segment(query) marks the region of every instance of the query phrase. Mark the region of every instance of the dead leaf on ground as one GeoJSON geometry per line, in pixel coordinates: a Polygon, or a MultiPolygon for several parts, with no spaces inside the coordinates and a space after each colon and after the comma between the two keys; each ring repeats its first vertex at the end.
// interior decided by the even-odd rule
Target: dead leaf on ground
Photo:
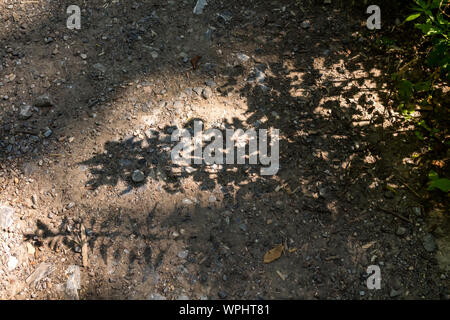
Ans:
{"type": "Polygon", "coordinates": [[[376,242],[377,241],[374,241],[370,242],[362,246],[362,249],[366,250],[373,246],[376,242]]]}
{"type": "Polygon", "coordinates": [[[264,257],[264,263],[270,263],[276,260],[280,257],[282,253],[284,248],[283,244],[281,244],[267,252],[264,257]]]}
{"type": "Polygon", "coordinates": [[[201,58],[201,56],[197,55],[195,57],[191,59],[191,63],[193,67],[194,70],[197,69],[199,61],[201,58]]]}

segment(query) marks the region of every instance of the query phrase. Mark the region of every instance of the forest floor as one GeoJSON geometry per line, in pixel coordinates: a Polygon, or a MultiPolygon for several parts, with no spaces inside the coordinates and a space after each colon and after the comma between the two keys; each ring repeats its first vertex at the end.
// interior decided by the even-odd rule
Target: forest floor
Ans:
{"type": "Polygon", "coordinates": [[[419,192],[423,187],[413,157],[418,141],[388,107],[387,56],[371,51],[364,11],[359,16],[331,5],[302,6],[299,1],[210,1],[201,15],[192,14],[195,1],[81,1],[81,30],[68,30],[66,9],[74,0],[32,2],[10,1],[0,4],[1,37],[0,56],[0,223],[0,299],[448,299],[450,290],[448,222],[434,224],[444,213],[425,209],[419,192]],[[177,167],[170,161],[171,133],[177,128],[189,127],[194,119],[201,119],[206,128],[280,129],[280,170],[275,176],[261,176],[259,165],[238,165],[177,167]],[[368,266],[377,264],[381,271],[381,290],[368,290],[366,283],[368,266]],[[284,252],[276,261],[264,263],[265,253],[281,244],[284,252]],[[131,176],[138,169],[145,175],[144,181],[136,184],[131,176]],[[201,55],[195,70],[190,60],[201,55]]]}

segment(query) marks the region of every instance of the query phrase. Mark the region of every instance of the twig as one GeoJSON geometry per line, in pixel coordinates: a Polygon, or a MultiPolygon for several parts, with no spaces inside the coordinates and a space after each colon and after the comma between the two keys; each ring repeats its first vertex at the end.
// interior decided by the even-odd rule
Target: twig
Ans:
{"type": "Polygon", "coordinates": [[[402,220],[411,224],[413,223],[407,218],[401,215],[391,211],[383,208],[377,205],[376,204],[376,208],[384,212],[392,215],[402,220]]]}

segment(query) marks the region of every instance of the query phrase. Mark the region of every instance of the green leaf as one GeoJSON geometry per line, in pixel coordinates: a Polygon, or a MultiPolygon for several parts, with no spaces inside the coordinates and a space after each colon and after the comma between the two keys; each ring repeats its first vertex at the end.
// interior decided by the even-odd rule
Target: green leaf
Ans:
{"type": "Polygon", "coordinates": [[[409,16],[405,19],[406,23],[408,21],[412,21],[420,17],[421,15],[420,11],[419,13],[416,13],[409,16]]]}
{"type": "Polygon", "coordinates": [[[449,192],[450,190],[450,180],[445,178],[441,178],[430,182],[429,185],[429,190],[433,190],[436,188],[437,188],[444,192],[449,192]]]}
{"type": "Polygon", "coordinates": [[[429,179],[432,181],[434,181],[439,179],[439,177],[438,173],[433,170],[431,170],[428,175],[429,179]]]}

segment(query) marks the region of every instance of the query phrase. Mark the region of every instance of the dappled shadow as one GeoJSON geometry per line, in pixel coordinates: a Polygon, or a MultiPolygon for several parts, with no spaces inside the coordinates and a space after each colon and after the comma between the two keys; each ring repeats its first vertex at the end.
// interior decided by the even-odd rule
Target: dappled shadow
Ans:
{"type": "MultiPolygon", "coordinates": [[[[203,55],[200,70],[191,70],[189,64],[169,53],[178,33],[164,30],[167,25],[152,13],[152,9],[176,10],[165,4],[139,3],[142,16],[138,23],[128,23],[124,13],[122,23],[107,31],[112,41],[98,46],[82,40],[81,31],[72,47],[87,51],[89,72],[78,74],[79,68],[69,71],[71,83],[49,90],[58,97],[51,111],[39,111],[42,117],[2,126],[3,149],[18,143],[9,141],[10,134],[27,130],[42,131],[49,125],[59,134],[44,138],[24,133],[30,153],[36,160],[67,148],[66,138],[79,131],[81,136],[98,133],[91,128],[102,127],[102,122],[127,93],[126,84],[138,80],[143,84],[139,91],[151,86],[151,94],[134,99],[132,103],[145,113],[161,110],[151,125],[144,125],[114,140],[109,139],[87,156],[77,159],[73,165],[87,167],[86,194],[104,196],[103,203],[94,207],[85,197],[78,217],[68,232],[66,218],[54,232],[42,221],[37,222],[35,233],[27,235],[27,240],[36,242],[62,238],[64,244],[77,251],[80,222],[87,228],[90,254],[99,255],[103,265],[93,269],[102,281],[87,288],[85,297],[142,297],[157,290],[172,298],[187,288],[193,288],[192,297],[227,298],[360,298],[368,264],[390,261],[383,276],[388,283],[412,265],[435,278],[436,268],[430,255],[423,250],[416,238],[410,243],[394,234],[399,225],[413,232],[412,223],[418,218],[411,208],[417,206],[403,180],[410,177],[403,158],[410,156],[414,139],[405,133],[392,135],[398,128],[388,119],[387,102],[389,91],[383,69],[383,56],[371,56],[359,22],[345,23],[347,15],[340,10],[332,11],[316,7],[304,13],[289,0],[290,10],[282,11],[278,6],[244,1],[224,5],[238,18],[225,25],[208,14],[200,18],[216,28],[213,37],[224,51],[221,56],[204,44],[185,49],[203,55]],[[213,75],[217,84],[208,106],[224,104],[225,99],[245,105],[243,114],[213,123],[206,113],[201,120],[211,129],[280,129],[280,169],[276,176],[262,176],[261,165],[177,166],[171,162],[170,153],[175,143],[169,138],[175,129],[191,128],[192,121],[182,113],[188,104],[208,103],[200,95],[184,96],[178,123],[167,124],[159,115],[174,109],[166,94],[177,98],[181,92],[209,79],[213,75]],[[185,72],[191,74],[193,84],[162,85],[153,78],[176,76],[185,72]],[[284,245],[284,256],[274,264],[263,264],[264,253],[279,243],[284,245]],[[120,292],[128,283],[119,277],[138,275],[135,291],[120,292]],[[145,177],[141,182],[133,181],[133,172],[141,170],[145,177]],[[139,37],[152,45],[149,51],[141,50],[139,37]],[[243,51],[249,59],[236,60],[232,54],[243,51]],[[153,64],[152,52],[157,52],[162,59],[153,64]],[[113,294],[107,288],[120,284],[113,294]],[[93,66],[100,62],[106,73],[93,66]],[[238,4],[248,8],[241,15],[238,4]],[[169,292],[169,283],[179,287],[169,292]],[[127,205],[114,205],[119,199],[127,205]],[[128,49],[114,51],[123,46],[128,49]]],[[[86,27],[89,33],[99,32],[105,13],[97,7],[86,27]]],[[[424,281],[420,275],[402,277],[403,287],[414,290],[417,281],[424,281]]],[[[11,161],[25,156],[21,147],[2,154],[1,159],[11,161]]],[[[439,296],[439,288],[419,286],[414,295],[439,296]]],[[[385,299],[392,288],[387,286],[372,296],[385,299]]],[[[117,115],[128,121],[135,114],[117,115]]],[[[208,10],[225,9],[212,3],[208,10]]],[[[117,15],[122,7],[115,7],[110,16],[117,15]]],[[[130,10],[134,4],[121,4],[130,10]]],[[[186,15],[181,21],[193,22],[186,15]]]]}

